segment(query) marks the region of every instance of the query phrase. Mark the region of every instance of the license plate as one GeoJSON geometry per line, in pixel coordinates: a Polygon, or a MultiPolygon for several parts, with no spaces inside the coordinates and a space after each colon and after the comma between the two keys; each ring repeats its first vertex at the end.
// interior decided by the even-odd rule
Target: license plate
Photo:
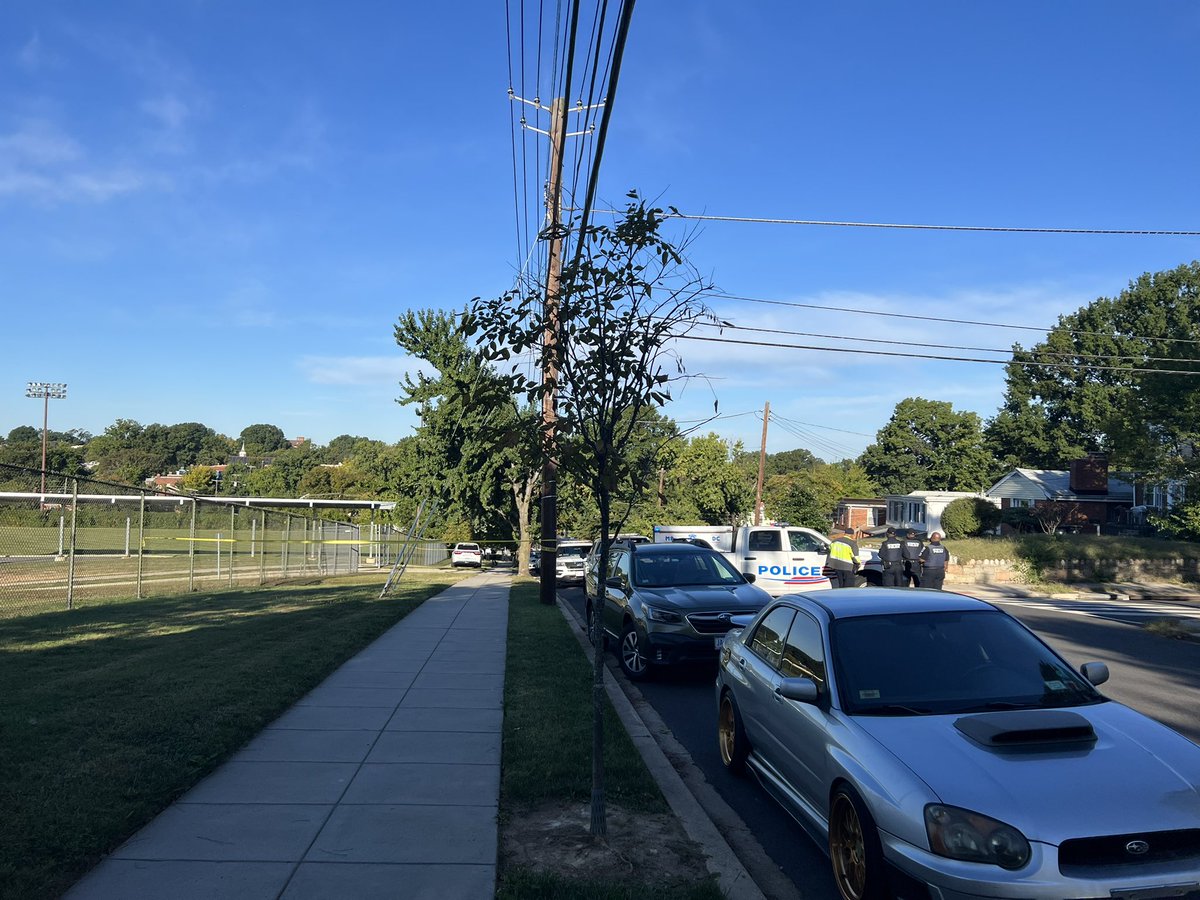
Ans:
{"type": "Polygon", "coordinates": [[[714,638],[714,644],[716,649],[718,650],[722,649],[726,639],[726,635],[721,635],[714,638]]]}

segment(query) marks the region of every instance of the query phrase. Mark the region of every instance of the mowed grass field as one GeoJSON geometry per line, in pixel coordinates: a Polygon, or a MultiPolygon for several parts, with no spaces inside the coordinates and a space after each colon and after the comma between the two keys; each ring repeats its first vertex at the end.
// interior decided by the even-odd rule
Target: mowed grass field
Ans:
{"type": "Polygon", "coordinates": [[[86,609],[0,620],[0,900],[58,896],[95,863],[209,772],[347,659],[429,597],[470,573],[409,574],[387,599],[378,599],[383,576],[135,601],[99,603],[86,609]]]}
{"type": "MultiPolygon", "coordinates": [[[[76,605],[104,599],[136,596],[140,570],[143,597],[171,595],[193,590],[208,590],[265,583],[292,577],[346,573],[356,564],[359,571],[390,568],[400,548],[400,542],[360,542],[334,538],[331,531],[314,534],[294,519],[292,528],[252,529],[244,519],[236,528],[199,528],[193,540],[185,528],[147,528],[142,535],[140,559],[138,530],[134,521],[127,535],[125,527],[89,526],[76,528],[72,599],[76,605]]],[[[0,525],[0,617],[65,609],[71,565],[59,549],[70,545],[69,528],[48,527],[0,525]]]]}

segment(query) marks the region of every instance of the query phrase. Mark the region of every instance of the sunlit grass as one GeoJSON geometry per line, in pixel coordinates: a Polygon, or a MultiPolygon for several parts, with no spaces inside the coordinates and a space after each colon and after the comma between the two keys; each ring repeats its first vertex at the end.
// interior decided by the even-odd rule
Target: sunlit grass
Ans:
{"type": "Polygon", "coordinates": [[[379,600],[379,579],[299,585],[100,604],[83,609],[0,621],[0,811],[0,898],[54,897],[62,892],[91,866],[220,763],[343,662],[426,599],[458,579],[449,573],[426,577],[411,575],[386,600],[379,600]]]}

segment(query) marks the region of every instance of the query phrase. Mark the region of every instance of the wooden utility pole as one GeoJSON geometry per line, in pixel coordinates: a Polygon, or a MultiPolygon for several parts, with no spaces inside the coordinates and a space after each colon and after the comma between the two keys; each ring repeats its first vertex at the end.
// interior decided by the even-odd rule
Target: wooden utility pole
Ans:
{"type": "Polygon", "coordinates": [[[560,288],[562,235],[561,212],[561,183],[565,98],[556,98],[551,105],[549,177],[547,195],[547,229],[549,236],[548,263],[544,306],[545,314],[543,384],[545,388],[542,404],[542,431],[543,463],[541,485],[541,511],[540,602],[552,606],[556,600],[557,504],[556,490],[558,469],[556,435],[556,387],[558,375],[558,301],[560,288]]]}
{"type": "Polygon", "coordinates": [[[581,101],[568,109],[565,97],[556,98],[548,111],[536,97],[532,100],[516,96],[510,87],[510,100],[531,106],[541,112],[549,111],[551,119],[549,130],[540,129],[521,118],[521,127],[550,138],[550,152],[546,199],[546,227],[538,236],[549,240],[544,306],[545,320],[543,366],[542,439],[543,461],[541,482],[540,581],[540,601],[551,606],[556,600],[557,502],[556,490],[558,469],[556,431],[557,416],[556,405],[560,354],[558,317],[563,239],[568,230],[561,222],[561,180],[563,165],[563,145],[566,138],[590,134],[594,126],[575,132],[566,132],[566,118],[569,112],[584,113],[600,107],[603,103],[585,107],[581,101]]]}
{"type": "Polygon", "coordinates": [[[769,400],[764,403],[763,423],[758,473],[756,488],[754,516],[754,525],[762,525],[762,497],[764,482],[766,446],[769,415],[769,400]]]}

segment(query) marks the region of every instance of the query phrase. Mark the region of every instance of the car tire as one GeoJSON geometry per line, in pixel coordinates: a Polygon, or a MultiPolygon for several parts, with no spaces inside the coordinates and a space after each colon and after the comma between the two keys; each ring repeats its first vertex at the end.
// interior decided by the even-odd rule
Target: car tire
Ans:
{"type": "Polygon", "coordinates": [[[632,681],[641,681],[648,677],[650,670],[650,665],[646,650],[646,641],[634,622],[630,621],[625,624],[621,635],[620,644],[618,650],[618,658],[622,672],[632,681]]]}
{"type": "Polygon", "coordinates": [[[885,900],[888,896],[886,868],[877,828],[872,817],[857,792],[850,785],[842,784],[834,791],[830,806],[829,825],[829,854],[832,873],[836,887],[842,900],[885,900]]]}
{"type": "Polygon", "coordinates": [[[608,643],[608,637],[596,619],[595,608],[589,598],[585,608],[585,618],[588,638],[594,648],[597,642],[596,637],[599,629],[600,644],[600,648],[602,652],[607,649],[608,643]]]}
{"type": "Polygon", "coordinates": [[[726,770],[735,775],[743,775],[746,769],[746,762],[750,749],[739,710],[731,692],[727,689],[722,695],[719,706],[718,721],[718,747],[721,760],[726,770]]]}

